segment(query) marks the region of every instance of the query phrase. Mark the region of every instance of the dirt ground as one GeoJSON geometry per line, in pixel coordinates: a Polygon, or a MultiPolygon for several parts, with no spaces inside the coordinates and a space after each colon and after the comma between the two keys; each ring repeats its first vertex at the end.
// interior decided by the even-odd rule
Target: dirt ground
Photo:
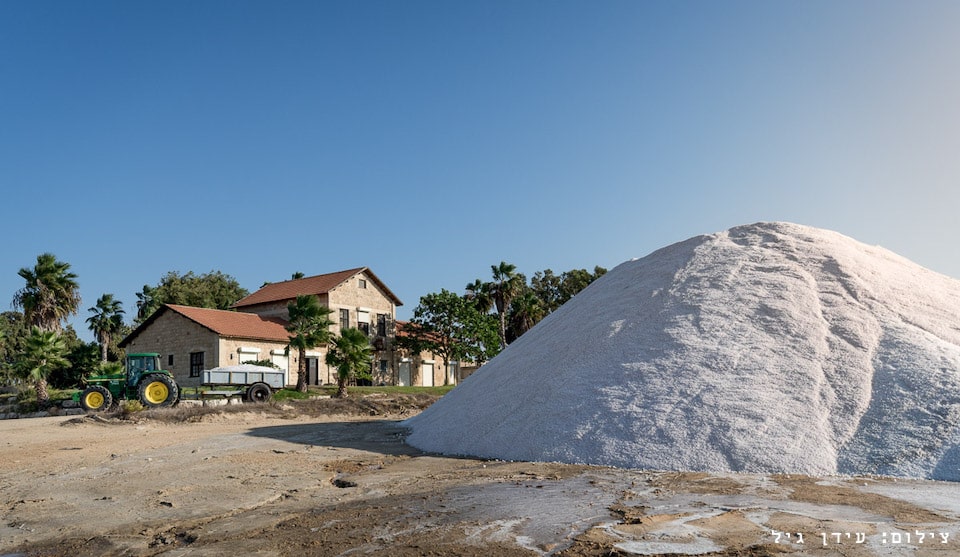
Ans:
{"type": "Polygon", "coordinates": [[[389,398],[221,409],[173,410],[133,418],[59,417],[0,421],[0,556],[54,556],[387,555],[566,556],[686,555],[777,556],[960,555],[960,484],[892,479],[657,472],[557,464],[491,461],[425,454],[405,444],[401,422],[430,401],[389,398]]]}

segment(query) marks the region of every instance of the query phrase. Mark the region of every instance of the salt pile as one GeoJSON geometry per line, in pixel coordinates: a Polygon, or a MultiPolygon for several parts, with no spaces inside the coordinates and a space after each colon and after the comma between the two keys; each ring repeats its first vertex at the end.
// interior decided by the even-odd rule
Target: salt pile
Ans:
{"type": "Polygon", "coordinates": [[[648,469],[730,472],[829,474],[875,474],[960,481],[960,281],[927,270],[887,250],[868,246],[833,232],[788,223],[759,223],[690,239],[617,266],[522,337],[433,406],[405,423],[412,431],[407,440],[413,446],[433,452],[512,460],[556,461],[648,469]]]}

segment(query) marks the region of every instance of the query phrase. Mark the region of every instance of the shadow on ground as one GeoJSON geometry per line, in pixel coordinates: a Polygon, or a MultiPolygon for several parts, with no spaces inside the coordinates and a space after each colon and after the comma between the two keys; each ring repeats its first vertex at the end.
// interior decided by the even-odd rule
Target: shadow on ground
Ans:
{"type": "Polygon", "coordinates": [[[404,442],[408,430],[400,425],[401,421],[387,420],[364,421],[327,422],[285,425],[254,428],[248,434],[255,437],[267,438],[304,445],[348,448],[379,453],[392,456],[420,456],[426,454],[404,442]]]}

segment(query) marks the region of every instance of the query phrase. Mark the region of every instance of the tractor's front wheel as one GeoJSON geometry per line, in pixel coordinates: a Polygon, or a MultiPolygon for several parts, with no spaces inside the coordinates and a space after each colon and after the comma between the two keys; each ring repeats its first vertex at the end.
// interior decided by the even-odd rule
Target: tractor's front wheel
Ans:
{"type": "Polygon", "coordinates": [[[149,374],[143,378],[139,385],[139,400],[146,407],[150,408],[172,406],[178,399],[178,387],[171,377],[161,374],[149,374]]]}
{"type": "Polygon", "coordinates": [[[97,412],[105,410],[111,406],[113,401],[111,392],[103,386],[95,385],[86,388],[82,393],[80,399],[80,405],[85,411],[92,412],[97,412]]]}

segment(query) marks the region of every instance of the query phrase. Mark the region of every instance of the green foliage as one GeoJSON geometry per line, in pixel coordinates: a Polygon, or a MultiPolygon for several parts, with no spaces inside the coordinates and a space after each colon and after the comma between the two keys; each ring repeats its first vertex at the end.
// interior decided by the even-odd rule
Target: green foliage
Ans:
{"type": "Polygon", "coordinates": [[[551,313],[557,309],[595,280],[607,272],[603,267],[595,266],[593,273],[583,269],[575,269],[565,272],[558,276],[550,269],[536,272],[531,281],[530,288],[543,304],[546,313],[551,313]]]}
{"type": "Polygon", "coordinates": [[[16,364],[25,347],[27,337],[30,330],[22,313],[14,311],[0,313],[0,382],[7,384],[15,383],[18,378],[16,364]]]}
{"type": "Polygon", "coordinates": [[[512,300],[509,315],[507,334],[508,341],[511,342],[530,329],[546,315],[546,310],[545,305],[539,297],[529,288],[525,288],[522,292],[512,300]]]}
{"type": "Polygon", "coordinates": [[[306,371],[306,351],[319,345],[329,343],[332,335],[329,327],[334,324],[330,319],[331,309],[321,304],[318,297],[314,295],[298,295],[296,299],[288,304],[288,322],[285,328],[290,334],[288,347],[298,349],[298,376],[297,389],[302,392],[306,392],[307,388],[306,371]]]}
{"type": "MultiPolygon", "coordinates": [[[[442,386],[425,387],[417,386],[351,386],[346,389],[350,395],[363,396],[373,394],[386,394],[390,395],[399,394],[424,394],[440,396],[444,395],[452,390],[456,386],[452,385],[442,386]]],[[[325,386],[320,388],[321,393],[331,396],[335,396],[337,391],[337,386],[325,386]]]]}
{"type": "Polygon", "coordinates": [[[101,358],[104,362],[108,360],[110,346],[123,329],[123,318],[124,312],[121,301],[114,299],[113,294],[103,294],[97,301],[95,306],[88,309],[92,315],[86,321],[100,344],[101,358]]]}
{"type": "Polygon", "coordinates": [[[123,416],[126,416],[144,411],[146,409],[143,405],[139,400],[133,399],[124,400],[119,403],[120,414],[123,416]]]}
{"type": "Polygon", "coordinates": [[[276,369],[280,369],[281,368],[270,360],[247,360],[239,363],[243,364],[249,364],[264,367],[268,367],[276,369]]]}
{"type": "Polygon", "coordinates": [[[138,308],[137,323],[140,323],[165,304],[175,304],[214,309],[227,309],[233,304],[250,293],[241,287],[236,279],[219,271],[213,271],[198,276],[191,271],[181,276],[177,271],[170,271],[162,277],[160,283],[153,287],[146,284],[138,294],[138,308]]]}
{"type": "Polygon", "coordinates": [[[521,293],[526,286],[525,276],[516,274],[516,266],[502,261],[499,265],[491,265],[493,281],[487,285],[487,289],[496,309],[499,321],[499,332],[501,349],[505,348],[508,343],[506,328],[508,319],[507,312],[514,297],[521,293]]]}
{"type": "Polygon", "coordinates": [[[38,327],[46,331],[59,331],[62,327],[62,321],[71,315],[77,313],[81,300],[75,274],[69,271],[70,264],[59,261],[52,253],[43,253],[37,257],[37,262],[33,268],[21,268],[18,273],[26,282],[25,286],[14,294],[13,303],[15,309],[22,309],[26,320],[29,325],[38,327]]]}
{"type": "Polygon", "coordinates": [[[67,347],[63,338],[56,331],[46,331],[37,326],[33,326],[29,335],[26,340],[26,345],[17,365],[20,375],[33,383],[36,390],[38,404],[44,408],[49,402],[49,396],[47,388],[47,379],[51,372],[57,368],[68,366],[70,362],[66,359],[67,347]]]}
{"type": "MultiPolygon", "coordinates": [[[[66,356],[67,364],[53,368],[47,378],[50,385],[56,388],[71,388],[80,385],[84,376],[96,370],[100,363],[100,350],[96,343],[87,343],[79,339],[74,329],[69,325],[60,333],[67,350],[66,356]]],[[[23,378],[18,364],[26,348],[27,339],[30,334],[30,329],[21,313],[12,311],[0,314],[0,383],[14,384],[23,378]]]]}
{"type": "Polygon", "coordinates": [[[82,384],[84,378],[98,369],[101,364],[100,355],[100,349],[97,343],[93,342],[87,343],[78,338],[74,330],[69,325],[62,335],[67,348],[66,358],[70,364],[54,369],[47,380],[54,387],[63,389],[76,387],[82,384]]]}
{"type": "Polygon", "coordinates": [[[121,362],[102,362],[93,370],[92,374],[100,376],[119,375],[125,373],[125,365],[121,362]]]}
{"type": "Polygon", "coordinates": [[[469,301],[483,314],[495,309],[499,324],[500,346],[504,347],[530,329],[547,315],[557,309],[595,280],[607,272],[604,268],[596,266],[592,272],[580,268],[567,271],[558,276],[550,269],[536,272],[528,286],[525,275],[516,272],[516,266],[504,262],[491,266],[493,278],[492,282],[483,282],[479,279],[467,285],[464,298],[469,301]]]}
{"type": "Polygon", "coordinates": [[[23,376],[34,381],[45,380],[51,371],[58,367],[70,365],[66,357],[68,349],[66,343],[61,335],[53,331],[45,331],[34,325],[26,340],[26,344],[18,363],[23,376]]]}
{"type": "MultiPolygon", "coordinates": [[[[405,330],[405,335],[398,337],[397,345],[412,352],[430,351],[442,358],[445,370],[451,361],[485,361],[491,338],[490,334],[484,335],[483,329],[485,325],[494,331],[492,338],[496,339],[496,322],[485,318],[474,301],[443,289],[439,292],[422,296],[411,321],[405,330]]],[[[499,347],[495,339],[492,346],[499,347]]],[[[444,373],[445,383],[449,377],[444,373]]]]}
{"type": "Polygon", "coordinates": [[[370,373],[373,351],[367,336],[363,331],[355,328],[348,328],[341,331],[340,336],[333,340],[334,347],[326,354],[326,363],[338,369],[338,387],[337,396],[342,397],[347,395],[346,384],[352,378],[370,378],[370,373]]]}
{"type": "Polygon", "coordinates": [[[274,393],[272,400],[276,402],[281,402],[287,400],[305,400],[310,398],[310,397],[319,393],[309,390],[306,392],[300,392],[299,390],[287,388],[283,388],[274,393]]]}

